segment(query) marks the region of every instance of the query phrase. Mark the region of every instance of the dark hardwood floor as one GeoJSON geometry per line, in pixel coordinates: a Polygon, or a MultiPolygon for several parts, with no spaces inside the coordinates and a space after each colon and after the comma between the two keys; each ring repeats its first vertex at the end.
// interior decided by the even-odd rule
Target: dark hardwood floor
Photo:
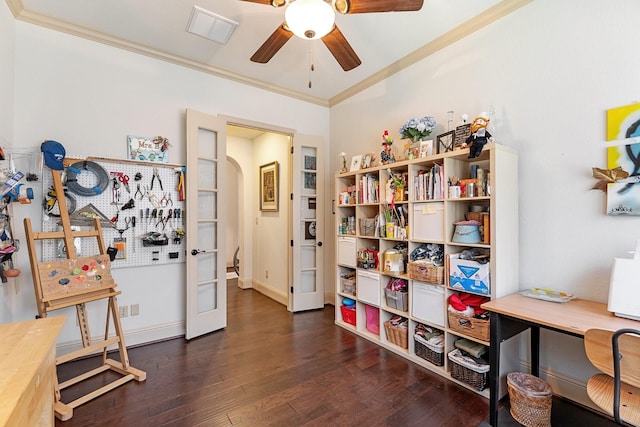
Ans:
{"type": "MultiPolygon", "coordinates": [[[[73,417],[66,422],[56,421],[58,427],[95,426],[357,426],[478,426],[488,415],[488,401],[472,392],[334,325],[334,308],[327,305],[324,310],[292,314],[284,307],[253,290],[240,290],[233,279],[228,286],[228,328],[190,341],[180,338],[128,349],[132,366],[147,372],[145,382],[130,382],[75,409],[73,417]]],[[[107,372],[63,391],[62,400],[68,402],[117,376],[107,372]]],[[[60,382],[98,365],[99,359],[89,358],[58,366],[60,382]]]]}

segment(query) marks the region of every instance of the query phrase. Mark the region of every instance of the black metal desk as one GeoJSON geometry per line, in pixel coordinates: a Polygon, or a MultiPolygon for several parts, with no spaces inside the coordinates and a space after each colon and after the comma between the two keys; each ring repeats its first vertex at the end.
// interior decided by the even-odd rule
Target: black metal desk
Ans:
{"type": "Polygon", "coordinates": [[[638,321],[617,317],[607,311],[607,304],[578,299],[565,303],[556,303],[529,298],[518,294],[514,294],[484,303],[482,307],[490,312],[490,369],[489,376],[490,398],[490,426],[498,426],[498,412],[500,372],[500,347],[502,342],[526,330],[531,330],[531,375],[539,376],[540,327],[576,337],[583,337],[585,332],[592,328],[615,330],[627,327],[638,328],[638,321]]]}

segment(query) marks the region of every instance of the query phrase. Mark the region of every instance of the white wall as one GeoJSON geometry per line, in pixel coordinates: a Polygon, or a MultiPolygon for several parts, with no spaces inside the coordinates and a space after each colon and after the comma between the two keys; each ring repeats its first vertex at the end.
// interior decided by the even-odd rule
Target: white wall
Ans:
{"type": "Polygon", "coordinates": [[[237,194],[227,193],[229,197],[236,197],[238,200],[238,211],[234,214],[237,218],[238,234],[238,238],[240,249],[239,255],[240,263],[240,276],[238,280],[239,286],[243,288],[252,288],[253,266],[253,245],[254,209],[256,199],[254,195],[256,183],[254,177],[253,142],[254,141],[242,138],[227,136],[227,156],[233,160],[239,167],[238,180],[237,186],[238,190],[237,194]]]}
{"type": "MultiPolygon", "coordinates": [[[[69,154],[125,158],[126,135],[165,135],[172,144],[170,162],[181,163],[185,161],[184,134],[184,110],[191,108],[211,114],[221,114],[292,129],[302,133],[321,136],[328,142],[329,116],[328,109],[155,60],[21,22],[15,22],[15,139],[17,147],[36,147],[45,139],[55,139],[63,143],[69,154]]],[[[184,264],[131,269],[118,269],[113,272],[122,293],[119,304],[140,304],[141,316],[124,318],[123,324],[128,336],[127,344],[175,335],[183,331],[184,311],[184,264]]],[[[0,305],[13,307],[3,321],[18,321],[32,318],[36,312],[27,251],[24,247],[17,255],[18,266],[23,271],[18,292],[1,296],[0,305]]],[[[23,241],[22,218],[29,215],[36,226],[41,219],[39,203],[16,209],[15,220],[23,241]]],[[[80,337],[72,319],[64,328],[58,343],[77,341],[80,337]]],[[[100,320],[91,318],[91,330],[100,335],[102,327],[100,320]]],[[[2,74],[12,73],[11,63],[0,63],[2,74]]],[[[42,189],[36,188],[36,201],[42,198],[42,189]]]]}
{"type": "Polygon", "coordinates": [[[288,272],[286,267],[289,248],[288,232],[290,219],[288,206],[289,202],[287,189],[289,188],[289,138],[285,135],[274,133],[265,133],[254,140],[254,185],[255,214],[256,222],[254,228],[253,264],[254,268],[253,287],[287,306],[288,298],[287,290],[289,285],[288,272]],[[279,208],[278,212],[259,211],[259,166],[273,162],[278,160],[279,166],[279,208]]]}
{"type": "Polygon", "coordinates": [[[227,267],[233,266],[233,260],[235,251],[239,244],[239,209],[240,203],[239,199],[240,189],[240,180],[241,172],[238,163],[228,157],[226,175],[226,181],[228,189],[225,206],[227,215],[226,218],[226,241],[226,263],[227,267]]]}
{"type": "MultiPolygon", "coordinates": [[[[613,257],[625,257],[640,234],[638,217],[609,217],[604,214],[605,194],[590,190],[595,181],[591,176],[591,167],[606,167],[605,134],[607,109],[638,102],[637,88],[640,71],[640,57],[634,53],[634,46],[640,45],[638,26],[640,2],[633,0],[616,0],[615,5],[603,0],[536,0],[512,14],[331,109],[331,171],[341,168],[339,153],[344,150],[349,155],[380,150],[381,134],[387,127],[399,145],[398,129],[410,116],[434,115],[440,124],[435,134],[446,130],[447,110],[454,110],[457,118],[462,112],[473,116],[494,106],[497,142],[513,147],[519,152],[520,211],[520,288],[542,287],[566,291],[587,299],[606,301],[613,257]]],[[[582,341],[544,332],[542,363],[553,368],[564,388],[583,380],[592,372],[582,349],[582,341]]]]}
{"type": "MultiPolygon", "coordinates": [[[[14,54],[15,50],[14,23],[13,17],[5,2],[0,2],[0,65],[0,99],[0,145],[5,146],[11,146],[14,142],[14,54]]],[[[6,296],[14,295],[14,280],[5,284],[0,284],[0,295],[3,295],[0,300],[0,323],[10,322],[12,318],[14,299],[6,296]]]]}
{"type": "MultiPolygon", "coordinates": [[[[637,0],[617,0],[614,8],[605,0],[536,0],[512,14],[335,107],[327,109],[23,23],[13,23],[5,5],[0,6],[0,85],[2,92],[0,126],[0,136],[8,135],[20,147],[33,147],[47,137],[61,141],[71,153],[123,158],[126,134],[165,135],[173,142],[172,161],[184,162],[184,111],[186,107],[291,128],[306,134],[319,135],[333,142],[327,170],[332,173],[341,167],[338,153],[356,154],[380,150],[380,134],[387,127],[400,145],[396,131],[408,117],[431,113],[445,127],[447,110],[474,115],[494,105],[497,141],[517,149],[520,156],[520,288],[540,286],[576,293],[579,297],[605,301],[612,258],[626,256],[640,232],[637,219],[604,216],[604,194],[592,190],[591,166],[605,167],[605,110],[638,101],[636,94],[640,60],[633,50],[640,42],[637,26],[640,4],[637,0]],[[15,79],[15,110],[3,95],[12,91],[11,79],[15,79]]],[[[175,265],[114,272],[123,292],[120,303],[141,303],[141,316],[125,319],[124,326],[128,333],[162,334],[179,328],[184,318],[183,267],[175,265]]],[[[543,348],[552,349],[541,356],[544,365],[557,367],[553,373],[564,385],[583,382],[589,369],[579,341],[544,333],[543,348]]],[[[0,321],[16,321],[31,318],[35,312],[26,249],[18,253],[19,266],[24,273],[17,293],[2,294],[0,321]]],[[[327,223],[327,277],[333,277],[332,262],[334,227],[327,223]]],[[[36,204],[16,211],[17,229],[23,216],[31,216],[36,224],[42,214],[36,204]]],[[[78,340],[76,327],[67,325],[60,341],[78,340]]],[[[324,184],[333,191],[331,173],[324,184]]],[[[98,320],[92,322],[92,329],[99,334],[98,320]]]]}

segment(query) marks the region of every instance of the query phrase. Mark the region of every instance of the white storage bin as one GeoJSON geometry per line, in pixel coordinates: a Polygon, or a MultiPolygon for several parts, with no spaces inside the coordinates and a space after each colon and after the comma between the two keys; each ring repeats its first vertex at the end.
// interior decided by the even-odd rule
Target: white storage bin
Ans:
{"type": "Polygon", "coordinates": [[[357,296],[360,301],[365,302],[378,307],[380,306],[381,297],[380,278],[380,274],[366,271],[358,270],[357,275],[357,296]]]}
{"type": "Polygon", "coordinates": [[[352,237],[338,237],[337,251],[338,255],[338,264],[355,268],[357,266],[356,243],[356,238],[352,237]]]}
{"type": "Polygon", "coordinates": [[[436,325],[445,326],[445,315],[444,286],[430,285],[425,283],[413,282],[412,295],[412,315],[417,318],[436,325]]]}
{"type": "Polygon", "coordinates": [[[413,239],[417,240],[438,241],[444,241],[444,203],[419,203],[414,205],[413,210],[413,239]]]}

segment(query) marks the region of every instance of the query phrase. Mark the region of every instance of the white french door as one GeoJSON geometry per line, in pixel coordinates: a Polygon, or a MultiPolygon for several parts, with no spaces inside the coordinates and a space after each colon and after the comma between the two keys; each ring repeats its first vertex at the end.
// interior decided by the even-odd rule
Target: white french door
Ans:
{"type": "Polygon", "coordinates": [[[186,265],[186,338],[190,339],[226,327],[227,323],[226,296],[226,227],[225,210],[221,205],[226,198],[224,182],[226,178],[226,121],[188,108],[186,114],[187,152],[186,201],[186,246],[187,250],[186,265]]]}
{"type": "Polygon", "coordinates": [[[323,162],[324,146],[322,138],[298,134],[294,134],[293,138],[292,173],[293,186],[292,211],[292,229],[293,243],[291,247],[292,259],[292,283],[289,301],[289,310],[294,312],[320,308],[324,307],[324,289],[323,268],[324,248],[323,244],[324,226],[324,185],[323,162]]]}

